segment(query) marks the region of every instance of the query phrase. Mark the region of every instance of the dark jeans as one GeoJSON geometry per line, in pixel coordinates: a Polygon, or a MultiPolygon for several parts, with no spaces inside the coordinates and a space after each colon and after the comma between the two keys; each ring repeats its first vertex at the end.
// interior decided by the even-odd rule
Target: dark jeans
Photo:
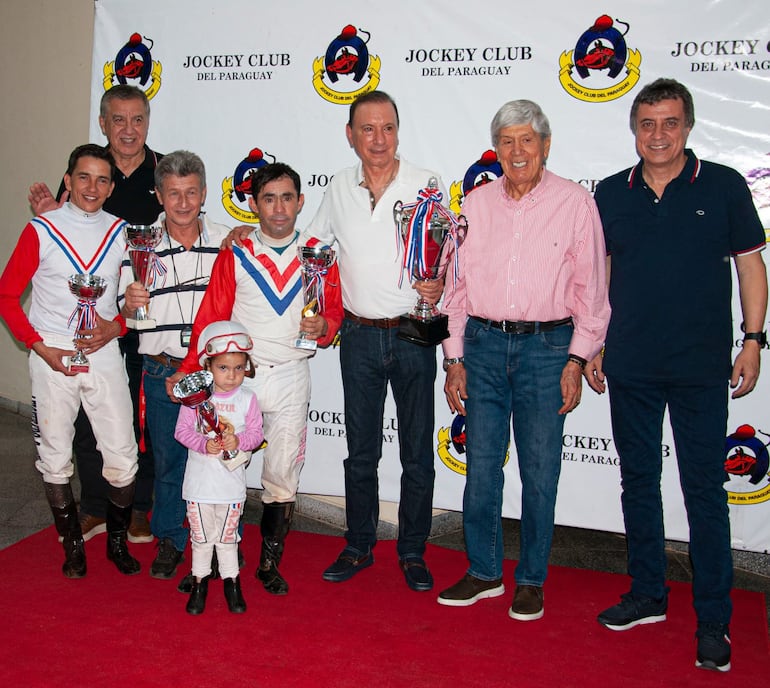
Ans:
{"type": "Polygon", "coordinates": [[[608,376],[613,433],[621,461],[622,499],[628,549],[628,570],[632,580],[631,593],[656,598],[664,597],[666,564],[663,511],[660,486],[662,467],[662,427],[664,412],[667,406],[674,439],[680,479],[690,530],[689,554],[692,562],[694,607],[699,622],[729,623],[732,610],[730,595],[733,573],[730,531],[724,468],[727,421],[727,386],[725,382],[698,386],[634,381],[608,376]]]}
{"type": "MultiPolygon", "coordinates": [[[[75,422],[75,435],[73,446],[79,479],[81,484],[80,508],[84,513],[106,519],[106,507],[108,499],[108,484],[102,475],[102,457],[96,446],[96,441],[89,421],[82,407],[75,422]]],[[[119,343],[124,354],[130,392],[134,408],[134,427],[138,444],[139,441],[139,391],[141,383],[142,365],[142,356],[137,353],[138,337],[136,332],[130,331],[119,343]]],[[[154,474],[154,463],[149,433],[146,433],[146,451],[139,452],[133,508],[144,512],[152,510],[152,501],[154,474]]]]}
{"type": "Polygon", "coordinates": [[[434,384],[436,372],[436,351],[434,347],[423,347],[397,339],[397,330],[364,326],[345,320],[341,329],[342,342],[340,357],[343,385],[348,458],[344,461],[347,528],[346,536],[349,546],[362,553],[368,552],[374,545],[379,514],[378,465],[382,452],[384,403],[389,382],[395,399],[402,470],[397,550],[400,557],[422,556],[432,523],[432,504],[435,470],[432,438],[434,425],[434,384]]]}

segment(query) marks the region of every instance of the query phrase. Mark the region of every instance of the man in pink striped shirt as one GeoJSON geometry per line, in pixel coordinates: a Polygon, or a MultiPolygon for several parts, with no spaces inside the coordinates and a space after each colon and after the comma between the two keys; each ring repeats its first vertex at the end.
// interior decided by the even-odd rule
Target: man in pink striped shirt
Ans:
{"type": "Polygon", "coordinates": [[[462,208],[469,225],[468,237],[459,252],[459,279],[447,281],[444,310],[449,316],[450,338],[444,342],[445,393],[451,410],[466,416],[467,473],[463,511],[466,548],[470,566],[460,581],[440,594],[437,602],[450,606],[465,606],[504,594],[502,524],[503,467],[512,423],[522,485],[521,556],[515,573],[516,589],[508,616],[521,621],[537,620],[543,616],[543,589],[551,545],[565,415],[580,404],[582,368],[601,350],[610,314],[605,283],[605,245],[597,208],[589,193],[579,185],[549,172],[545,167],[551,141],[550,124],[537,103],[518,99],[502,106],[491,123],[492,142],[505,175],[472,191],[462,208]]]}

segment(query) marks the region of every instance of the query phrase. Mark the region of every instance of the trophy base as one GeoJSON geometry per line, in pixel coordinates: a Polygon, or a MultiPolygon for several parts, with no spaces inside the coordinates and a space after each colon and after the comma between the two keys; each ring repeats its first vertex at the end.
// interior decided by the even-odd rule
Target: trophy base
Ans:
{"type": "Polygon", "coordinates": [[[295,340],[294,345],[295,348],[313,351],[317,351],[317,341],[299,337],[295,340]]]}
{"type": "Polygon", "coordinates": [[[68,370],[73,373],[88,373],[90,370],[90,365],[87,363],[73,363],[71,362],[68,367],[68,370]]]}
{"type": "Polygon", "coordinates": [[[223,466],[224,466],[231,472],[240,466],[250,461],[251,455],[245,452],[239,450],[234,458],[228,459],[225,458],[224,453],[219,456],[219,460],[223,466]]]}
{"type": "Polygon", "coordinates": [[[152,319],[144,319],[126,318],[126,324],[127,328],[137,330],[143,330],[154,329],[157,324],[156,320],[152,319]]]}
{"type": "Polygon", "coordinates": [[[443,340],[449,337],[448,324],[448,316],[444,315],[440,315],[429,320],[422,320],[414,318],[408,315],[404,315],[400,317],[400,323],[398,337],[403,340],[423,346],[435,346],[443,340]]]}

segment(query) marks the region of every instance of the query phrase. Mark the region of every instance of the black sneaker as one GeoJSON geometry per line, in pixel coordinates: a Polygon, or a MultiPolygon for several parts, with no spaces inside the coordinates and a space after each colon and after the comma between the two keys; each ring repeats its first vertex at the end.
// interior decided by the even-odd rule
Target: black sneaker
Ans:
{"type": "Polygon", "coordinates": [[[161,538],[158,544],[158,552],[155,559],[151,565],[150,576],[159,579],[172,579],[176,573],[178,564],[184,560],[183,552],[176,550],[170,538],[161,538]]]}
{"type": "Polygon", "coordinates": [[[622,631],[630,629],[638,625],[650,624],[666,620],[668,588],[663,598],[659,600],[641,596],[637,596],[632,593],[621,594],[621,602],[601,612],[597,618],[598,622],[611,630],[622,631]]]}
{"type": "Polygon", "coordinates": [[[697,654],[695,666],[700,668],[725,672],[731,670],[731,643],[728,625],[714,622],[699,623],[696,634],[697,642],[697,654]]]}

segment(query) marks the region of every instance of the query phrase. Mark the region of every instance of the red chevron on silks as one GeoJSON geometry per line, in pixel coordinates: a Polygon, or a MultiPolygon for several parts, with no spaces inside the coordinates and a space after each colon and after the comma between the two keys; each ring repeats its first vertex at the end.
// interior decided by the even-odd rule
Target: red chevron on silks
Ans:
{"type": "MultiPolygon", "coordinates": [[[[162,262],[158,260],[154,250],[161,242],[163,235],[163,229],[161,225],[126,225],[124,229],[125,237],[129,247],[129,257],[135,281],[139,282],[146,289],[165,284],[166,269],[162,262]]],[[[126,318],[127,327],[138,330],[154,329],[157,322],[148,315],[149,306],[141,306],[137,309],[134,318],[126,318]]]]}
{"type": "MultiPolygon", "coordinates": [[[[328,270],[334,263],[336,259],[335,251],[328,246],[297,246],[297,253],[301,266],[301,273],[303,302],[302,317],[311,317],[324,312],[324,284],[328,270]]],[[[295,348],[311,350],[317,350],[317,341],[308,339],[305,332],[300,331],[299,335],[294,344],[295,348]]]]}
{"type": "MultiPolygon", "coordinates": [[[[431,177],[426,187],[419,192],[416,202],[407,205],[398,200],[394,206],[393,212],[402,259],[399,287],[406,271],[411,282],[443,279],[450,262],[454,262],[456,277],[457,271],[457,251],[465,239],[468,227],[464,216],[458,216],[440,203],[443,197],[435,177],[431,177]]],[[[440,313],[435,306],[420,296],[416,305],[409,314],[401,316],[398,338],[424,346],[433,346],[449,336],[447,316],[440,313]]]]}
{"type": "Polygon", "coordinates": [[[73,342],[77,351],[70,359],[68,366],[69,372],[82,373],[87,373],[90,369],[89,359],[77,344],[88,336],[76,334],[79,330],[94,329],[97,325],[95,304],[97,299],[104,293],[107,286],[107,280],[99,276],[86,273],[69,276],[68,282],[70,292],[77,297],[77,304],[68,321],[68,326],[75,322],[75,329],[76,333],[73,342]]]}

